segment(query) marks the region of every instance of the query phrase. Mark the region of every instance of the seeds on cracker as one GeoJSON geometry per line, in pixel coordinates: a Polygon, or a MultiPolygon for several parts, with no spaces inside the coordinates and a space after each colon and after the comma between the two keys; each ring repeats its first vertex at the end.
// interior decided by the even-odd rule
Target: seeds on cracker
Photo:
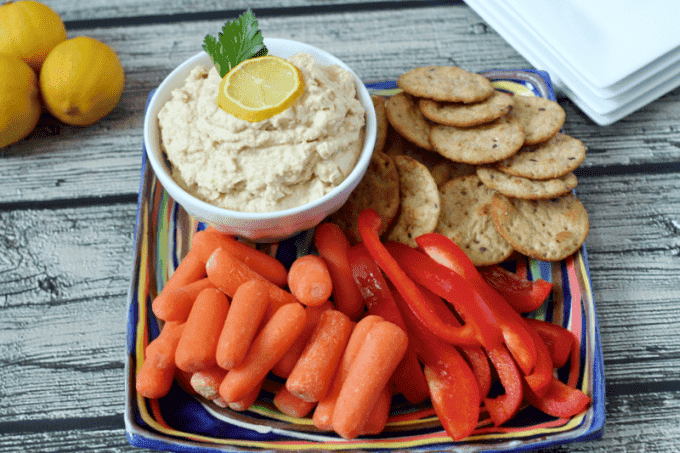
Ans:
{"type": "Polygon", "coordinates": [[[482,75],[471,73],[455,66],[428,66],[413,69],[400,76],[397,81],[398,87],[411,95],[446,102],[461,102],[470,103],[482,101],[493,94],[494,88],[490,81],[482,75]]]}
{"type": "Polygon", "coordinates": [[[367,208],[373,209],[380,217],[382,222],[379,234],[383,234],[387,229],[397,214],[400,200],[399,185],[399,175],[394,161],[392,157],[375,149],[364,177],[349,197],[346,203],[335,213],[331,216],[331,220],[343,229],[352,243],[357,243],[361,241],[358,231],[357,222],[360,212],[367,208]]]}
{"type": "Polygon", "coordinates": [[[586,152],[586,147],[581,141],[563,133],[558,133],[547,141],[537,145],[525,146],[518,152],[512,156],[498,163],[497,168],[501,171],[508,174],[533,179],[546,179],[557,178],[575,170],[585,158],[586,152]]]}
{"type": "Polygon", "coordinates": [[[501,193],[507,196],[525,199],[540,199],[553,198],[564,194],[575,188],[577,184],[577,177],[572,173],[554,179],[540,180],[535,180],[506,174],[490,166],[480,166],[476,168],[476,173],[484,184],[491,189],[501,193]]]}
{"type": "Polygon", "coordinates": [[[484,164],[499,161],[515,154],[522,146],[524,142],[524,134],[519,122],[508,115],[506,115],[489,123],[469,128],[462,128],[454,126],[433,125],[430,134],[430,139],[435,151],[454,161],[472,164],[484,164]]]}
{"type": "Polygon", "coordinates": [[[390,97],[385,104],[387,119],[394,129],[401,135],[419,147],[430,150],[433,149],[429,138],[430,134],[430,123],[423,115],[419,108],[416,100],[406,93],[401,92],[390,97]]]}
{"type": "Polygon", "coordinates": [[[374,149],[378,151],[384,151],[387,136],[388,124],[385,107],[385,98],[377,95],[371,95],[372,100],[376,114],[377,122],[377,132],[375,148],[374,149]]]}
{"type": "Polygon", "coordinates": [[[496,264],[505,260],[513,253],[513,249],[496,230],[489,214],[489,208],[494,192],[483,184],[476,174],[453,178],[440,188],[441,210],[437,226],[435,231],[448,237],[462,249],[476,266],[496,264]]]}
{"type": "Polygon", "coordinates": [[[495,193],[491,205],[490,213],[494,224],[499,233],[514,249],[523,254],[533,258],[545,261],[559,261],[576,252],[581,246],[587,237],[589,226],[589,221],[587,213],[581,202],[573,194],[567,194],[560,197],[548,200],[525,200],[507,197],[499,193],[495,193]]]}
{"type": "Polygon", "coordinates": [[[393,156],[399,176],[400,208],[396,218],[387,233],[387,239],[404,243],[416,247],[415,238],[420,235],[433,232],[436,226],[440,211],[440,199],[436,184],[429,170],[421,163],[409,156],[393,156]]]}
{"type": "Polygon", "coordinates": [[[440,102],[429,99],[422,98],[419,102],[419,106],[424,116],[430,120],[440,124],[463,127],[469,127],[490,122],[508,113],[511,109],[514,102],[513,96],[507,94],[496,90],[490,97],[480,102],[474,103],[460,103],[440,102]]]}
{"type": "Polygon", "coordinates": [[[525,135],[525,145],[531,145],[543,142],[549,139],[559,132],[565,121],[566,115],[564,110],[557,102],[544,98],[529,96],[522,96],[516,95],[514,105],[510,114],[516,117],[524,129],[525,135]]]}

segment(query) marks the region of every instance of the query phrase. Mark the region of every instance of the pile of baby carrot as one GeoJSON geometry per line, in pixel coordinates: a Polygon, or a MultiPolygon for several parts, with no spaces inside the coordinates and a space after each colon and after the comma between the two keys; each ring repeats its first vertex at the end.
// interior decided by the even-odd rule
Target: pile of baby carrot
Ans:
{"type": "MultiPolygon", "coordinates": [[[[376,242],[374,213],[366,210],[359,219],[363,242],[353,246],[335,224],[323,223],[315,229],[314,241],[317,253],[298,257],[288,270],[278,260],[212,228],[195,233],[190,250],[151,305],[154,315],[165,323],[160,335],[147,345],[144,359],[136,377],[136,390],[144,397],[154,399],[167,395],[174,379],[218,405],[242,412],[255,402],[269,372],[285,381],[275,395],[272,403],[283,413],[296,417],[311,416],[316,428],[334,432],[346,439],[382,432],[387,422],[393,395],[399,393],[413,404],[430,399],[447,433],[456,441],[470,435],[478,423],[480,411],[486,408],[495,424],[503,424],[516,414],[524,400],[553,416],[567,416],[580,412],[589,404],[589,398],[574,388],[574,383],[563,384],[552,377],[553,368],[563,366],[570,360],[578,368],[573,338],[567,330],[550,323],[534,322],[531,328],[535,336],[524,336],[543,345],[522,348],[503,345],[503,331],[496,321],[497,311],[486,308],[484,300],[472,297],[486,320],[468,318],[469,309],[430,290],[399,267],[400,248],[376,242]],[[492,380],[500,382],[506,393],[490,398],[492,380]],[[533,351],[533,357],[521,357],[517,350],[533,351]],[[566,397],[572,404],[559,404],[566,397]]],[[[485,271],[486,284],[499,298],[511,300],[519,311],[536,308],[548,295],[552,286],[545,282],[528,282],[500,268],[485,271]]],[[[434,241],[417,253],[433,262],[426,265],[445,267],[427,254],[442,260],[434,241]]],[[[517,338],[515,329],[508,337],[517,338]]]]}

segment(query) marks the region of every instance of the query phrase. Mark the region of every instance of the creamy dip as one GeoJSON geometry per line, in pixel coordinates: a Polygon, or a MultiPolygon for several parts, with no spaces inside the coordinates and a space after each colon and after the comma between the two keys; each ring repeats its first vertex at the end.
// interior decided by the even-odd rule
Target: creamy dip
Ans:
{"type": "Polygon", "coordinates": [[[215,68],[196,67],[192,70],[183,87],[175,90],[158,115],[162,148],[172,165],[173,177],[178,184],[197,198],[219,207],[246,212],[271,212],[300,206],[323,196],[341,183],[353,169],[361,152],[364,140],[365,110],[359,100],[354,80],[350,73],[337,65],[327,66],[317,64],[309,54],[300,53],[287,59],[302,71],[305,84],[304,93],[290,108],[268,119],[253,123],[236,118],[219,107],[216,102],[221,77],[215,68]]]}

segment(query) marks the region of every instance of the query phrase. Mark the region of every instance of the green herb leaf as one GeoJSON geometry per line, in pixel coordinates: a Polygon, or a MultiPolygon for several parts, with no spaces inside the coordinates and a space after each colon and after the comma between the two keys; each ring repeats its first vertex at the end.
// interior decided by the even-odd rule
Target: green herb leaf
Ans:
{"type": "Polygon", "coordinates": [[[264,44],[261,31],[258,27],[258,23],[253,12],[249,9],[233,21],[227,21],[217,39],[210,35],[206,35],[203,48],[210,56],[222,78],[229,70],[241,62],[254,57],[267,55],[268,51],[264,44]]]}

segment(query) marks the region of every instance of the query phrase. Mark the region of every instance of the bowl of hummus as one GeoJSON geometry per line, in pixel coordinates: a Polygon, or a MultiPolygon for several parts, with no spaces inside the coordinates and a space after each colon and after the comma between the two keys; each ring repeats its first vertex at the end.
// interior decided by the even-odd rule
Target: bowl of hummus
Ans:
{"type": "Polygon", "coordinates": [[[219,107],[216,101],[221,78],[207,53],[201,52],[187,60],[166,77],[149,101],[144,122],[144,141],[148,159],[157,177],[165,189],[191,216],[224,232],[259,242],[275,242],[314,227],[344,204],[365,173],[372,155],[377,131],[375,111],[369,93],[357,75],[344,63],[329,53],[309,45],[289,40],[265,38],[264,42],[270,54],[287,59],[301,71],[305,84],[303,94],[286,110],[263,121],[250,122],[236,118],[219,107]]]}

